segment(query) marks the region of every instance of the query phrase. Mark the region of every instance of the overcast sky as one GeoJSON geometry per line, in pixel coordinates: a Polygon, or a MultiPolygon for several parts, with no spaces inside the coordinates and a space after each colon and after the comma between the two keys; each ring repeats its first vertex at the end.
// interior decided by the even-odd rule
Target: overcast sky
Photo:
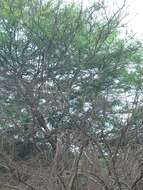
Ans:
{"type": "MultiPolygon", "coordinates": [[[[132,30],[134,34],[135,32],[137,36],[138,37],[143,39],[143,0],[126,0],[127,2],[127,9],[129,16],[128,15],[126,19],[128,23],[128,30],[132,30]]],[[[88,6],[91,2],[94,2],[94,0],[65,0],[68,1],[75,1],[73,2],[82,1],[84,4],[84,6],[88,6]]],[[[124,1],[122,0],[108,0],[108,2],[116,2],[118,4],[122,3],[124,1]]]]}
{"type": "Polygon", "coordinates": [[[128,0],[128,3],[130,7],[129,8],[129,13],[131,18],[132,16],[131,22],[129,22],[129,28],[130,28],[135,32],[136,32],[138,36],[143,38],[143,0],[128,0]]]}

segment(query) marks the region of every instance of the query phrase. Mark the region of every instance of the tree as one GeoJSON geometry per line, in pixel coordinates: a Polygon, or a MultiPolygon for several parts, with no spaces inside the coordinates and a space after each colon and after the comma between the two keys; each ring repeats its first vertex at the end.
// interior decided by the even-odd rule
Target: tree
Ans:
{"type": "MultiPolygon", "coordinates": [[[[42,168],[47,164],[51,171],[49,179],[47,182],[49,188],[54,189],[81,189],[85,184],[85,180],[89,179],[85,187],[91,189],[98,187],[106,190],[113,189],[133,189],[134,185],[136,181],[134,176],[127,177],[123,167],[119,162],[126,163],[126,159],[122,159],[122,154],[127,158],[131,153],[132,157],[128,159],[127,165],[136,159],[134,158],[132,148],[134,144],[138,145],[138,140],[142,145],[141,138],[142,123],[141,112],[142,108],[141,104],[142,100],[142,52],[141,43],[129,36],[123,39],[120,36],[121,26],[122,28],[121,19],[123,15],[124,3],[122,7],[110,14],[104,2],[96,2],[90,7],[86,9],[75,4],[66,5],[60,1],[45,1],[31,0],[33,1],[2,0],[0,7],[0,25],[1,29],[0,38],[0,81],[1,89],[0,93],[1,109],[1,142],[5,137],[7,149],[3,146],[1,150],[11,157],[13,155],[12,159],[17,159],[16,155],[21,155],[20,159],[29,158],[39,155],[38,160],[42,160],[42,168]],[[9,148],[9,143],[10,138],[13,145],[13,149],[9,148]],[[131,92],[131,97],[126,99],[129,94],[131,92]],[[85,171],[81,170],[85,165],[85,171]],[[68,175],[64,175],[68,169],[68,175]],[[33,156],[31,154],[31,148],[33,156]]],[[[26,182],[18,179],[22,184],[26,182]]]]}

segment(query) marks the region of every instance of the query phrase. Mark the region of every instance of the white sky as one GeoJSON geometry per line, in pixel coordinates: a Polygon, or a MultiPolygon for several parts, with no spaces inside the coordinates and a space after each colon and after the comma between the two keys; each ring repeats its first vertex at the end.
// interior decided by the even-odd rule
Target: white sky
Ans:
{"type": "MultiPolygon", "coordinates": [[[[142,38],[143,40],[143,0],[126,0],[127,2],[127,9],[129,16],[126,17],[126,19],[128,23],[128,30],[130,31],[134,31],[132,32],[137,34],[135,35],[139,38],[142,38]]],[[[68,2],[71,1],[77,2],[82,1],[84,5],[84,6],[88,6],[91,2],[94,2],[94,0],[64,0],[68,2]]],[[[116,4],[120,4],[124,1],[123,0],[108,0],[109,3],[111,1],[111,4],[113,4],[113,2],[116,2],[116,4]]]]}
{"type": "Polygon", "coordinates": [[[129,8],[129,13],[131,18],[132,18],[128,25],[129,25],[129,29],[130,27],[133,31],[133,32],[137,33],[138,36],[142,38],[143,38],[143,0],[128,0],[128,3],[130,7],[129,8]]]}

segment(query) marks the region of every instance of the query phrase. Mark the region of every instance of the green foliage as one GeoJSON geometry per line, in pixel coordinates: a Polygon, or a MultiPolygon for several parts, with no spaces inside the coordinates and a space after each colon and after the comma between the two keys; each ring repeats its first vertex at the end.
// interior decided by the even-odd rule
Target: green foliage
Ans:
{"type": "MultiPolygon", "coordinates": [[[[57,134],[64,130],[69,129],[80,129],[83,125],[88,135],[93,136],[101,132],[111,131],[117,138],[119,130],[122,126],[122,121],[125,117],[122,112],[129,113],[128,106],[132,106],[132,101],[125,103],[124,95],[131,92],[134,97],[137,89],[142,89],[142,53],[141,42],[131,38],[130,36],[123,39],[120,36],[120,11],[114,12],[108,19],[104,11],[106,8],[103,3],[96,3],[90,8],[84,9],[74,4],[66,5],[62,3],[51,1],[47,1],[41,2],[37,0],[27,1],[29,0],[1,0],[0,5],[0,83],[1,87],[0,96],[2,116],[2,120],[0,126],[1,129],[10,128],[14,131],[11,135],[14,140],[17,134],[18,138],[27,139],[34,139],[38,135],[43,141],[47,139],[49,147],[55,151],[57,134]],[[83,108],[86,104],[91,106],[83,108]]],[[[106,153],[106,146],[102,146],[106,153]]]]}

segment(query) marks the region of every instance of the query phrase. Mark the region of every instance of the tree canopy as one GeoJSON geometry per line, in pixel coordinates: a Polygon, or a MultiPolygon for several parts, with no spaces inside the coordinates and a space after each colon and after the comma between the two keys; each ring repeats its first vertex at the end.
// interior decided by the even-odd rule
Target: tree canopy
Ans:
{"type": "Polygon", "coordinates": [[[36,190],[36,182],[33,182],[33,171],[37,176],[37,180],[45,180],[44,185],[37,187],[52,190],[69,190],[100,189],[109,190],[113,189],[122,190],[136,190],[137,186],[141,186],[142,172],[141,166],[143,157],[142,142],[142,125],[143,121],[142,116],[142,103],[143,99],[142,94],[143,89],[142,80],[142,42],[138,40],[131,34],[121,37],[123,22],[125,3],[119,8],[110,13],[105,2],[96,1],[93,5],[84,9],[82,5],[78,5],[74,3],[66,4],[60,0],[56,1],[24,0],[1,0],[0,5],[0,120],[0,159],[4,165],[12,175],[10,184],[15,184],[14,180],[23,185],[27,188],[30,187],[36,190]],[[27,168],[26,162],[29,163],[30,175],[24,173],[22,167],[27,168]],[[40,178],[40,167],[44,172],[47,168],[47,173],[40,178]],[[16,171],[20,177],[17,177],[13,171],[16,171]],[[140,172],[140,176],[135,176],[140,172]],[[23,179],[23,175],[27,177],[23,179]]]}

